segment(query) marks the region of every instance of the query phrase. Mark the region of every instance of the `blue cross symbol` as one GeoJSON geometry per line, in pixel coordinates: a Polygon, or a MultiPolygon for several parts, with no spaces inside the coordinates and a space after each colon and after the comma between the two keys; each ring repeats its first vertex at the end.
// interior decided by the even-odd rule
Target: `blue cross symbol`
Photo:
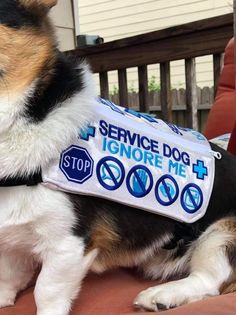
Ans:
{"type": "Polygon", "coordinates": [[[92,136],[90,137],[95,137],[96,128],[91,126],[88,126],[87,128],[81,131],[80,135],[80,139],[87,141],[89,141],[89,137],[92,136]]]}
{"type": "Polygon", "coordinates": [[[197,164],[193,164],[193,172],[197,174],[197,178],[203,180],[204,180],[205,175],[206,176],[208,176],[208,170],[206,166],[205,166],[203,161],[199,160],[197,160],[197,164]]]}

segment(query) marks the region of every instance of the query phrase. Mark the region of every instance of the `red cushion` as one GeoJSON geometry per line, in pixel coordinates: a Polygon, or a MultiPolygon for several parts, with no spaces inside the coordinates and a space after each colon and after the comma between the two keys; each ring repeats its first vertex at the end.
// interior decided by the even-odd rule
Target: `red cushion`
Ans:
{"type": "MultiPolygon", "coordinates": [[[[129,270],[117,270],[99,275],[91,274],[86,278],[79,297],[75,303],[71,315],[150,315],[150,312],[137,312],[132,305],[133,300],[140,291],[150,286],[157,284],[157,281],[148,281],[141,278],[135,273],[129,270]]],[[[236,294],[229,294],[227,295],[211,298],[198,302],[186,305],[163,313],[163,315],[232,315],[236,314],[236,294]]],[[[30,289],[21,294],[17,300],[16,305],[12,307],[3,309],[0,310],[0,315],[36,315],[36,309],[32,293],[33,289],[30,289]]]]}
{"type": "Polygon", "coordinates": [[[235,76],[234,53],[234,39],[231,39],[226,48],[225,53],[224,62],[224,66],[220,77],[219,84],[215,101],[209,114],[206,129],[205,134],[208,139],[211,139],[224,134],[232,132],[236,119],[236,108],[235,85],[235,76]]]}
{"type": "Polygon", "coordinates": [[[235,125],[230,138],[227,150],[231,153],[235,155],[236,155],[236,123],[235,125]]]}

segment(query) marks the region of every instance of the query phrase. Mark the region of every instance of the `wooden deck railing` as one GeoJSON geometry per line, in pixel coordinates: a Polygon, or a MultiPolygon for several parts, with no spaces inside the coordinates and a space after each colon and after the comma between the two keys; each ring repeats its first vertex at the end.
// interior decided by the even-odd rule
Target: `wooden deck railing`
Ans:
{"type": "Polygon", "coordinates": [[[90,63],[94,72],[99,73],[100,81],[101,96],[105,98],[109,98],[109,92],[108,71],[118,70],[119,92],[119,104],[128,106],[127,68],[138,67],[139,89],[139,102],[140,106],[139,110],[143,112],[149,112],[148,95],[148,75],[147,66],[153,64],[160,64],[161,100],[161,104],[162,118],[168,121],[172,121],[172,107],[170,65],[171,61],[185,59],[186,93],[187,127],[197,128],[198,124],[197,111],[197,89],[196,76],[195,57],[207,55],[213,55],[214,90],[216,91],[219,76],[222,65],[222,54],[228,41],[233,35],[233,13],[190,23],[124,39],[118,40],[95,46],[82,48],[67,53],[80,57],[86,57],[90,63]]]}

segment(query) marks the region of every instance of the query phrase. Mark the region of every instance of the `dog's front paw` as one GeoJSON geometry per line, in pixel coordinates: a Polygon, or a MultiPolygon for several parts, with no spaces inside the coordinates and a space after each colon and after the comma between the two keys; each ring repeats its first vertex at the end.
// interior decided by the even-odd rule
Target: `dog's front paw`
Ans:
{"type": "Polygon", "coordinates": [[[149,288],[149,289],[142,291],[136,298],[133,305],[137,308],[143,309],[156,312],[172,308],[188,303],[200,300],[213,295],[217,295],[217,291],[208,292],[199,290],[197,292],[193,285],[189,285],[192,283],[182,280],[178,280],[180,281],[176,281],[149,288]]]}
{"type": "Polygon", "coordinates": [[[144,310],[152,311],[156,312],[169,309],[178,306],[176,305],[180,305],[180,301],[177,301],[176,297],[171,294],[170,290],[160,285],[161,286],[152,287],[145,290],[140,293],[136,298],[134,302],[134,306],[137,308],[144,310]]]}

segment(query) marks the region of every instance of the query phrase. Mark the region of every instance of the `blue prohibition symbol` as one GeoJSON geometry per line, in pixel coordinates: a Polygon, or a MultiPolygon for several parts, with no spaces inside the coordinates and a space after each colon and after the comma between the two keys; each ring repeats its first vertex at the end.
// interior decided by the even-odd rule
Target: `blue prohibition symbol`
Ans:
{"type": "Polygon", "coordinates": [[[113,157],[104,157],[98,162],[96,171],[98,180],[101,185],[106,189],[112,191],[113,191],[119,188],[122,184],[124,180],[125,176],[125,170],[123,164],[117,159],[113,157]]]}
{"type": "Polygon", "coordinates": [[[179,188],[177,183],[175,179],[170,175],[164,175],[158,180],[155,188],[155,192],[156,198],[159,203],[164,206],[168,206],[174,203],[177,199],[179,195],[179,188]]]}
{"type": "Polygon", "coordinates": [[[198,211],[201,207],[203,203],[203,194],[199,186],[193,183],[191,184],[186,185],[181,194],[181,204],[184,210],[188,213],[192,214],[198,211]]]}
{"type": "Polygon", "coordinates": [[[94,162],[88,151],[84,148],[78,146],[72,145],[66,150],[62,152],[60,160],[60,168],[61,170],[69,181],[81,184],[88,180],[91,177],[93,173],[93,168],[94,162]]]}
{"type": "Polygon", "coordinates": [[[137,165],[132,168],[129,172],[127,176],[126,182],[128,190],[130,194],[137,198],[140,198],[146,196],[151,190],[153,186],[153,178],[151,173],[148,168],[142,165],[137,165]]]}
{"type": "Polygon", "coordinates": [[[203,180],[204,180],[205,176],[208,176],[208,170],[206,166],[204,165],[204,161],[200,160],[199,161],[198,159],[196,164],[193,164],[193,173],[196,173],[197,178],[203,180]]]}

